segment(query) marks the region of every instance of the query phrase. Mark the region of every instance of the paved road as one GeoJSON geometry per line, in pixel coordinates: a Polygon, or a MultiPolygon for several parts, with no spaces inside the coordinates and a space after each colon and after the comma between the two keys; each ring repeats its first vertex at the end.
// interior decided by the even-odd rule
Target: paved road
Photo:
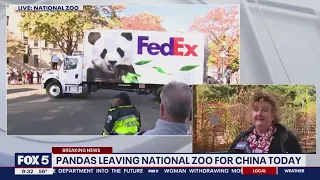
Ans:
{"type": "MultiPolygon", "coordinates": [[[[7,94],[7,117],[8,135],[100,135],[106,118],[106,114],[111,102],[110,99],[114,95],[120,91],[104,90],[92,93],[88,99],[82,99],[78,97],[69,97],[61,99],[52,99],[47,97],[44,90],[37,86],[29,86],[27,87],[8,87],[7,94]]],[[[153,129],[156,121],[159,115],[159,104],[154,99],[154,95],[139,95],[135,92],[130,93],[132,100],[142,114],[142,129],[145,130],[153,129]]]]}

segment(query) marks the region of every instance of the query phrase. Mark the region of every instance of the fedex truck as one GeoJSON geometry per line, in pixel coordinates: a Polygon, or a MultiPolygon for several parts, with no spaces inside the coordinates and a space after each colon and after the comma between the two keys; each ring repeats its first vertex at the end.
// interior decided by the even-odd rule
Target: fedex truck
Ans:
{"type": "Polygon", "coordinates": [[[162,91],[162,86],[172,81],[177,81],[184,82],[191,85],[206,83],[206,66],[208,57],[207,38],[205,34],[197,33],[164,32],[142,31],[104,30],[89,30],[85,32],[84,43],[84,51],[82,55],[66,56],[61,65],[60,69],[46,72],[42,78],[43,88],[45,88],[48,95],[53,98],[63,97],[64,94],[78,94],[87,95],[100,89],[111,89],[127,91],[137,91],[144,92],[148,94],[153,93],[158,100],[162,91]]]}

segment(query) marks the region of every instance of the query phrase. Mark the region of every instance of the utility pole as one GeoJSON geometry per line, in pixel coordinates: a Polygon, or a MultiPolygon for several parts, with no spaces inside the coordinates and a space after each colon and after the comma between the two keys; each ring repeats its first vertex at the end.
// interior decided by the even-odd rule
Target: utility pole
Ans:
{"type": "Polygon", "coordinates": [[[224,40],[222,44],[222,49],[220,53],[220,58],[222,58],[221,74],[221,76],[222,80],[224,77],[224,62],[225,64],[224,60],[225,62],[226,52],[226,48],[225,47],[227,46],[227,42],[224,40]]]}

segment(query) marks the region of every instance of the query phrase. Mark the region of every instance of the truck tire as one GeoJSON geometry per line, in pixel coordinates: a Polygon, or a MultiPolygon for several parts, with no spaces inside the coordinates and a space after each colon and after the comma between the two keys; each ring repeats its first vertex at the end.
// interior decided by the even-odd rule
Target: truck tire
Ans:
{"type": "Polygon", "coordinates": [[[57,82],[53,81],[54,82],[49,83],[46,88],[46,91],[49,97],[54,98],[58,98],[62,97],[63,94],[61,85],[57,82]]]}
{"type": "Polygon", "coordinates": [[[89,87],[83,87],[88,89],[85,89],[85,90],[81,95],[82,98],[88,98],[90,96],[91,92],[91,86],[87,86],[89,87]]]}
{"type": "Polygon", "coordinates": [[[158,103],[161,103],[161,97],[160,96],[163,90],[163,87],[159,87],[161,88],[158,88],[155,94],[155,98],[158,103]]]}

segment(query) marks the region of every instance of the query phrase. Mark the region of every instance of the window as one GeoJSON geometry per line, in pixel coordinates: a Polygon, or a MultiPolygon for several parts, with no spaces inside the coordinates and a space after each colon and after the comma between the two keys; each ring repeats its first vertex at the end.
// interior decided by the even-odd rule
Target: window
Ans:
{"type": "Polygon", "coordinates": [[[34,65],[35,67],[39,67],[39,56],[38,55],[34,55],[34,65]]]}
{"type": "Polygon", "coordinates": [[[45,47],[48,47],[48,43],[49,42],[45,41],[45,47]]]}
{"type": "Polygon", "coordinates": [[[23,63],[28,64],[29,62],[29,56],[26,54],[24,54],[23,59],[23,63]]]}
{"type": "Polygon", "coordinates": [[[62,42],[61,46],[64,47],[65,47],[65,42],[62,42]]]}
{"type": "Polygon", "coordinates": [[[9,58],[7,56],[7,64],[9,64],[9,58]]]}
{"type": "Polygon", "coordinates": [[[24,45],[28,45],[28,37],[24,37],[23,40],[24,38],[24,45]]]}
{"type": "Polygon", "coordinates": [[[34,40],[34,47],[38,47],[39,43],[38,40],[34,40]]]}
{"type": "Polygon", "coordinates": [[[9,26],[9,16],[7,16],[7,26],[9,26]]]}
{"type": "Polygon", "coordinates": [[[53,43],[53,48],[57,48],[57,43],[53,43]]]}
{"type": "Polygon", "coordinates": [[[66,58],[64,61],[64,70],[69,70],[76,69],[77,67],[78,59],[74,58],[66,58]]]}

